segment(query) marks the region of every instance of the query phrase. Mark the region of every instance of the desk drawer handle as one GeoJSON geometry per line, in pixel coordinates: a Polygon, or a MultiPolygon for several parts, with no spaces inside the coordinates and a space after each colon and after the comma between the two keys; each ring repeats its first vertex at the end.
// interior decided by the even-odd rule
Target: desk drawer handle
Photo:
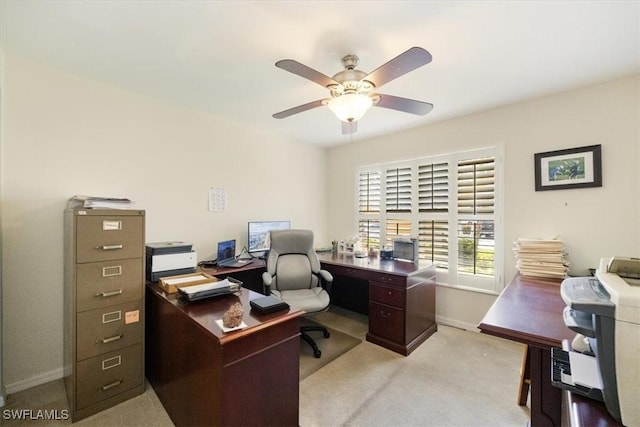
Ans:
{"type": "Polygon", "coordinates": [[[105,245],[96,247],[96,249],[109,250],[116,250],[124,248],[122,244],[117,244],[115,245],[105,245]]]}
{"type": "Polygon", "coordinates": [[[117,296],[123,294],[123,289],[120,289],[120,290],[108,292],[104,292],[96,293],[95,296],[98,297],[108,297],[117,296]]]}
{"type": "Polygon", "coordinates": [[[391,316],[391,313],[390,312],[386,312],[382,310],[380,310],[380,314],[381,316],[386,318],[391,316]]]}
{"type": "Polygon", "coordinates": [[[113,388],[118,386],[123,383],[123,380],[121,379],[112,383],[102,386],[101,389],[102,391],[106,391],[113,388]]]}
{"type": "Polygon", "coordinates": [[[121,334],[119,335],[114,336],[107,338],[105,338],[96,342],[106,344],[119,340],[123,338],[123,334],[121,334]]]}

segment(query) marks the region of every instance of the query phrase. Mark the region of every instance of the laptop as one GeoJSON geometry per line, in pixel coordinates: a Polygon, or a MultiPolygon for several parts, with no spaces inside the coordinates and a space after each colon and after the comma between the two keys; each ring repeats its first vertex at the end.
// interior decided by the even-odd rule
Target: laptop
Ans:
{"type": "Polygon", "coordinates": [[[229,240],[227,241],[223,241],[218,243],[217,255],[217,267],[241,267],[249,263],[250,260],[240,260],[236,259],[236,240],[229,240]]]}

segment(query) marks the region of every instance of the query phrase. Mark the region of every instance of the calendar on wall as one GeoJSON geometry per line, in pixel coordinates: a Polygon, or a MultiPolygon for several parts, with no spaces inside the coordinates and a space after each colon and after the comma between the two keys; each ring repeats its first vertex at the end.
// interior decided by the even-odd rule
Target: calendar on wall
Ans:
{"type": "Polygon", "coordinates": [[[214,212],[221,212],[226,211],[227,199],[226,189],[222,188],[211,187],[209,190],[209,211],[214,212]]]}

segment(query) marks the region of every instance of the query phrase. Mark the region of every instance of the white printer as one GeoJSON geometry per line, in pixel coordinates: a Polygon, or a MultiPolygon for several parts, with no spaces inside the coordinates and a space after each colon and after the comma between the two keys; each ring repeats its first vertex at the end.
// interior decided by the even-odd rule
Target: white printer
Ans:
{"type": "Polygon", "coordinates": [[[640,258],[630,258],[614,257],[602,259],[594,277],[573,277],[565,279],[561,286],[561,295],[567,306],[564,312],[565,325],[578,333],[573,342],[573,349],[582,352],[553,350],[553,384],[593,398],[603,400],[608,411],[616,420],[629,427],[640,427],[640,258]],[[585,362],[592,362],[597,385],[580,382],[578,375],[584,371],[585,362]]]}

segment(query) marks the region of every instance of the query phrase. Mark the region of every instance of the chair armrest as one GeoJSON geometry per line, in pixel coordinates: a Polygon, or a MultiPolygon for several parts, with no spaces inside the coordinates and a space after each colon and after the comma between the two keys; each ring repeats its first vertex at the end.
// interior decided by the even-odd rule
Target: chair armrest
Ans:
{"type": "Polygon", "coordinates": [[[270,295],[271,293],[271,286],[273,281],[273,277],[267,272],[263,272],[262,275],[263,286],[264,294],[266,295],[270,295]]]}
{"type": "Polygon", "coordinates": [[[317,274],[320,279],[321,285],[331,296],[331,291],[333,279],[333,277],[330,272],[329,272],[325,270],[319,270],[317,274]]]}
{"type": "Polygon", "coordinates": [[[322,280],[326,282],[330,283],[333,281],[333,277],[329,271],[325,270],[320,270],[318,273],[322,280]]]}

